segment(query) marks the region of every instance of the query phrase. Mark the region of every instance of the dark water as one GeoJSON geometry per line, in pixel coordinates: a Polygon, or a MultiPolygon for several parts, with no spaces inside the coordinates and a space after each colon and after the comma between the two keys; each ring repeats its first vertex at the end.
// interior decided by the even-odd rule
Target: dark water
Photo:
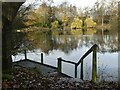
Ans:
{"type": "MultiPolygon", "coordinates": [[[[57,59],[58,57],[62,57],[63,59],[75,62],[78,62],[80,58],[92,45],[97,44],[99,47],[97,51],[97,67],[98,81],[105,80],[113,81],[117,81],[118,77],[118,37],[117,33],[111,33],[105,32],[103,33],[100,31],[95,34],[85,35],[54,35],[54,36],[49,33],[45,33],[37,32],[32,33],[32,32],[27,35],[27,37],[33,46],[34,47],[32,51],[32,49],[28,50],[28,55],[27,53],[28,58],[35,61],[40,62],[40,53],[43,52],[44,54],[44,63],[47,64],[57,67],[57,59]]],[[[84,79],[89,80],[91,79],[92,63],[92,54],[91,54],[84,59],[84,79]]],[[[73,77],[74,77],[74,65],[65,63],[62,63],[62,72],[63,72],[73,77]]],[[[16,61],[21,60],[19,59],[24,59],[24,54],[20,53],[18,54],[19,55],[13,56],[13,60],[16,61]]],[[[78,77],[80,77],[80,67],[78,67],[78,77]]]]}

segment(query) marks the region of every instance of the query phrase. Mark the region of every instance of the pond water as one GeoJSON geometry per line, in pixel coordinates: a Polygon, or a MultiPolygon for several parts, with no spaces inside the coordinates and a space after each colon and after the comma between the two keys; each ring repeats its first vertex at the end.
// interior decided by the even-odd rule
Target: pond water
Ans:
{"type": "MultiPolygon", "coordinates": [[[[28,37],[31,42],[33,46],[34,44],[34,49],[32,50],[28,50],[27,53],[27,58],[38,62],[42,62],[40,60],[41,52],[43,53],[44,61],[45,64],[51,65],[57,67],[57,59],[58,57],[62,57],[64,59],[69,61],[78,62],[79,60],[86,51],[89,50],[92,45],[96,44],[98,45],[97,56],[97,69],[98,81],[105,80],[113,81],[117,81],[118,79],[118,36],[119,35],[110,33],[108,34],[104,34],[100,33],[88,35],[58,35],[52,36],[54,35],[48,35],[48,33],[30,33],[29,32],[28,37]]],[[[84,80],[91,80],[92,68],[92,54],[89,54],[84,60],[84,80]]],[[[62,72],[71,76],[74,77],[74,65],[62,62],[62,72]]],[[[17,54],[19,55],[12,56],[14,62],[22,59],[24,59],[24,54],[20,53],[17,54]]],[[[80,66],[79,64],[78,71],[78,79],[80,76],[80,66]]]]}

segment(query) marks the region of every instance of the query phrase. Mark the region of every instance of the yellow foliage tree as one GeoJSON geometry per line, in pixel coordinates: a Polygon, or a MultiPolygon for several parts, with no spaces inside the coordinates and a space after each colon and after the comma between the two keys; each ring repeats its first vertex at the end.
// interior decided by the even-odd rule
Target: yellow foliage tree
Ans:
{"type": "Polygon", "coordinates": [[[71,28],[74,29],[78,29],[82,28],[82,20],[81,20],[78,18],[74,18],[73,23],[72,21],[71,28]]]}
{"type": "Polygon", "coordinates": [[[64,16],[63,14],[62,18],[62,22],[67,22],[68,20],[68,19],[65,14],[64,16]]]}
{"type": "Polygon", "coordinates": [[[58,21],[54,21],[54,23],[53,21],[51,25],[53,26],[50,28],[55,29],[59,27],[59,22],[58,21]]]}
{"type": "Polygon", "coordinates": [[[23,25],[24,24],[26,26],[30,26],[35,24],[39,19],[39,18],[36,13],[32,12],[29,13],[29,14],[24,17],[23,25]]]}
{"type": "Polygon", "coordinates": [[[86,17],[85,23],[87,26],[87,28],[91,27],[95,27],[96,25],[96,21],[95,23],[92,19],[88,17],[87,19],[86,17]]]}

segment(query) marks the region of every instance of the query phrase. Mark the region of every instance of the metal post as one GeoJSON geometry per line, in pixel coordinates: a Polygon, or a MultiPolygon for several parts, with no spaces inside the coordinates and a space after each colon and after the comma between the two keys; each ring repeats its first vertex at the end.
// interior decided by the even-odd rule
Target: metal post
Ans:
{"type": "Polygon", "coordinates": [[[81,62],[81,70],[80,77],[83,81],[83,59],[81,62]]]}
{"type": "Polygon", "coordinates": [[[27,58],[27,54],[25,49],[24,51],[25,57],[25,61],[27,58]]]}
{"type": "Polygon", "coordinates": [[[75,63],[75,78],[77,78],[77,65],[75,63]]]}
{"type": "Polygon", "coordinates": [[[43,65],[43,53],[41,53],[41,62],[43,65]]]}
{"type": "Polygon", "coordinates": [[[92,70],[92,82],[95,83],[96,83],[97,73],[97,52],[96,54],[97,50],[96,52],[96,45],[93,49],[93,57],[92,70]]]}
{"type": "Polygon", "coordinates": [[[62,58],[60,58],[62,57],[58,58],[58,72],[61,72],[62,68],[62,61],[61,63],[62,58]]]}

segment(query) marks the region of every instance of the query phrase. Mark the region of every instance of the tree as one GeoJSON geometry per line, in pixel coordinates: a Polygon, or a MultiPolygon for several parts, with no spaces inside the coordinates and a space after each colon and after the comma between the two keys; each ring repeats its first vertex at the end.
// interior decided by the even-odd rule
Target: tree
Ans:
{"type": "Polygon", "coordinates": [[[85,23],[87,26],[87,28],[91,27],[95,27],[96,26],[96,22],[94,22],[91,18],[87,17],[85,21],[85,23]]]}
{"type": "Polygon", "coordinates": [[[14,19],[17,14],[17,12],[19,8],[24,2],[3,2],[2,5],[2,12],[3,10],[2,15],[2,67],[3,71],[6,71],[10,69],[12,65],[11,49],[11,43],[12,29],[12,24],[14,19]]]}
{"type": "Polygon", "coordinates": [[[33,24],[33,21],[35,21],[35,19],[38,20],[38,18],[37,17],[36,14],[33,11],[34,10],[35,3],[28,5],[27,7],[24,5],[21,6],[19,9],[17,13],[17,16],[15,18],[13,23],[13,25],[14,26],[13,29],[21,29],[21,28],[24,28],[30,25],[33,24]],[[29,17],[32,17],[32,20],[30,19],[32,22],[27,21],[29,20],[29,17]],[[32,16],[34,16],[32,17],[32,16]],[[30,24],[30,23],[32,23],[30,24]],[[34,17],[34,18],[33,18],[34,17]]]}
{"type": "Polygon", "coordinates": [[[107,11],[106,9],[108,15],[117,15],[118,13],[118,1],[120,0],[110,0],[107,7],[106,6],[107,11]]]}
{"type": "Polygon", "coordinates": [[[80,18],[75,17],[71,25],[71,28],[74,29],[81,29],[82,27],[82,20],[78,19],[80,18]]]}
{"type": "Polygon", "coordinates": [[[51,25],[53,26],[50,28],[55,29],[59,28],[59,22],[58,21],[54,21],[54,23],[53,21],[51,25]]]}
{"type": "Polygon", "coordinates": [[[46,2],[42,2],[42,3],[36,11],[35,11],[38,17],[39,17],[38,21],[40,25],[41,24],[44,28],[45,27],[49,26],[50,28],[51,24],[52,20],[53,22],[54,16],[53,11],[51,6],[48,6],[46,2]]]}
{"type": "Polygon", "coordinates": [[[94,11],[93,12],[95,19],[98,24],[102,24],[103,27],[103,20],[104,18],[103,17],[106,13],[106,0],[102,0],[100,1],[96,1],[96,2],[93,8],[94,11]]]}

